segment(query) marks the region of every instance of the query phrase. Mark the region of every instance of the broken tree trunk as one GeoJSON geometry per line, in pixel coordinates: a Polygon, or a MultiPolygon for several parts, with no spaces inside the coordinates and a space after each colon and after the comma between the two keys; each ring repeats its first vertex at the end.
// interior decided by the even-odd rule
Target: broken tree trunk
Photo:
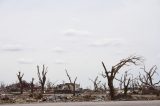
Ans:
{"type": "Polygon", "coordinates": [[[20,87],[20,93],[23,94],[23,82],[22,77],[23,79],[24,74],[21,75],[21,72],[18,72],[17,76],[19,81],[20,87]]]}

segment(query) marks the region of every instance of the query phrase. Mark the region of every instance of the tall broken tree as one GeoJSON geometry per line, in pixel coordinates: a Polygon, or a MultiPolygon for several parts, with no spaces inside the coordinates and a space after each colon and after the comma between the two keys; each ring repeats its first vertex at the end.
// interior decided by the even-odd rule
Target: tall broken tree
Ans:
{"type": "Polygon", "coordinates": [[[37,64],[37,69],[38,73],[37,73],[39,80],[39,82],[41,86],[41,91],[42,95],[44,92],[44,88],[46,80],[47,69],[48,68],[43,65],[42,73],[40,75],[40,70],[38,65],[37,64]]]}
{"type": "Polygon", "coordinates": [[[23,82],[22,77],[23,79],[24,74],[21,75],[21,72],[18,72],[17,76],[19,81],[20,87],[20,93],[23,94],[23,82]]]}
{"type": "Polygon", "coordinates": [[[34,91],[34,78],[32,78],[32,80],[30,84],[31,92],[32,95],[34,91]]]}
{"type": "Polygon", "coordinates": [[[113,82],[116,77],[116,75],[120,70],[122,67],[132,65],[130,64],[137,65],[141,62],[142,62],[142,61],[141,57],[135,56],[131,56],[125,59],[122,59],[119,63],[113,66],[112,67],[110,71],[106,69],[106,67],[103,61],[102,64],[105,71],[105,74],[102,73],[102,76],[105,78],[107,78],[107,80],[109,88],[110,96],[111,100],[114,100],[115,98],[115,91],[114,87],[113,82]]]}
{"type": "MultiPolygon", "coordinates": [[[[72,94],[73,92],[73,96],[77,95],[76,94],[75,87],[76,89],[76,83],[77,77],[75,78],[73,82],[72,82],[71,78],[66,69],[65,68],[66,74],[69,80],[71,85],[72,85],[73,91],[72,94]]],[[[68,85],[69,90],[71,90],[72,92],[71,88],[71,87],[72,86],[68,85]]]]}
{"type": "Polygon", "coordinates": [[[92,82],[94,86],[94,91],[97,92],[98,91],[98,87],[101,82],[102,81],[98,81],[98,75],[94,80],[90,79],[92,82]]]}

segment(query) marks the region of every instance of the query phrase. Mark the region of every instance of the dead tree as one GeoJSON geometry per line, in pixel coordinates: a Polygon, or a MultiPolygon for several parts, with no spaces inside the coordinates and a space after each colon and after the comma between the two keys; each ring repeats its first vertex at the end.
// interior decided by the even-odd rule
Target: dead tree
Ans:
{"type": "Polygon", "coordinates": [[[106,69],[106,67],[103,61],[102,64],[105,71],[105,74],[102,73],[102,76],[105,78],[107,78],[108,85],[109,87],[111,101],[112,100],[116,99],[115,98],[115,92],[113,84],[113,80],[115,79],[116,75],[120,70],[122,67],[132,65],[130,64],[137,65],[138,65],[139,61],[140,63],[142,59],[140,58],[142,57],[135,56],[131,56],[125,59],[122,59],[119,63],[113,66],[112,67],[110,71],[106,69]]]}
{"type": "Polygon", "coordinates": [[[41,91],[42,95],[44,92],[44,88],[46,80],[47,69],[48,68],[43,65],[42,73],[40,75],[40,70],[38,65],[37,64],[37,69],[38,73],[36,74],[38,74],[39,82],[41,86],[41,91]]]}
{"type": "Polygon", "coordinates": [[[101,85],[103,89],[103,92],[106,92],[107,90],[107,88],[106,83],[102,83],[101,85]]]}
{"type": "Polygon", "coordinates": [[[153,77],[157,72],[156,73],[157,67],[155,64],[154,67],[153,65],[149,71],[146,71],[145,65],[142,69],[143,69],[145,73],[146,74],[142,76],[140,72],[139,78],[142,84],[148,86],[154,87],[156,85],[160,83],[160,81],[156,82],[158,83],[153,83],[153,77]]]}
{"type": "Polygon", "coordinates": [[[98,75],[94,80],[90,79],[92,82],[94,86],[94,91],[97,92],[98,91],[98,87],[101,82],[102,81],[98,81],[98,75]]]}
{"type": "Polygon", "coordinates": [[[139,77],[137,78],[135,78],[134,83],[135,88],[139,90],[137,91],[141,91],[142,89],[142,85],[140,80],[139,77]]]}
{"type": "Polygon", "coordinates": [[[5,92],[6,90],[6,86],[4,82],[0,82],[0,93],[1,91],[5,92]]]}
{"type": "MultiPolygon", "coordinates": [[[[68,70],[64,70],[66,71],[66,74],[68,78],[71,85],[72,85],[73,89],[73,96],[75,96],[76,92],[75,93],[76,84],[77,76],[74,80],[74,82],[72,82],[71,78],[67,71],[68,70]]],[[[70,84],[69,86],[68,84],[69,91],[70,89],[72,92],[71,88],[70,84]]]]}
{"type": "Polygon", "coordinates": [[[135,91],[135,85],[136,81],[135,83],[136,80],[137,79],[132,76],[134,75],[130,73],[131,77],[132,75],[131,83],[132,93],[136,92],[135,91]]]}
{"type": "Polygon", "coordinates": [[[21,72],[18,72],[17,76],[19,81],[20,87],[20,93],[23,94],[23,82],[22,77],[23,79],[24,74],[21,75],[21,72]]]}
{"type": "Polygon", "coordinates": [[[120,90],[122,90],[123,82],[123,75],[122,75],[120,80],[118,80],[119,82],[120,90]]]}
{"type": "Polygon", "coordinates": [[[127,94],[130,82],[131,82],[131,78],[130,77],[128,78],[127,79],[128,75],[128,71],[125,71],[124,77],[123,74],[120,80],[119,80],[115,78],[117,80],[120,82],[120,87],[122,90],[122,84],[123,86],[124,95],[127,96],[127,94]]]}
{"type": "Polygon", "coordinates": [[[30,84],[31,90],[31,94],[33,94],[34,90],[34,78],[32,78],[32,80],[30,84]]]}
{"type": "Polygon", "coordinates": [[[131,78],[128,78],[127,80],[128,75],[126,70],[123,81],[124,92],[124,95],[127,96],[128,88],[129,85],[131,81],[131,78]]]}
{"type": "Polygon", "coordinates": [[[53,82],[52,83],[49,79],[46,83],[47,89],[48,91],[53,89],[54,88],[56,83],[57,83],[57,81],[53,82]]]}

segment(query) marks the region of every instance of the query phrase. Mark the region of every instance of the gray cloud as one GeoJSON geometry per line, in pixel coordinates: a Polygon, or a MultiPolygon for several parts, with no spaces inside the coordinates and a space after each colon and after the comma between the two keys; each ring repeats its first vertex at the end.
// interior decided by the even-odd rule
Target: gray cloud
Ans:
{"type": "Polygon", "coordinates": [[[32,64],[33,62],[33,60],[31,59],[26,58],[22,58],[18,60],[18,63],[21,64],[32,64]]]}
{"type": "Polygon", "coordinates": [[[64,53],[66,51],[61,47],[55,47],[52,51],[56,53],[64,53]]]}
{"type": "Polygon", "coordinates": [[[71,29],[66,29],[68,30],[64,31],[64,35],[69,36],[85,36],[90,35],[90,32],[88,31],[83,30],[71,29]]]}
{"type": "Polygon", "coordinates": [[[56,60],[54,63],[58,65],[65,64],[66,64],[66,62],[62,60],[56,60]]]}
{"type": "Polygon", "coordinates": [[[2,49],[4,51],[12,51],[10,52],[14,51],[13,52],[19,51],[23,51],[24,47],[23,49],[22,45],[14,44],[9,44],[2,46],[1,50],[2,49]]]}

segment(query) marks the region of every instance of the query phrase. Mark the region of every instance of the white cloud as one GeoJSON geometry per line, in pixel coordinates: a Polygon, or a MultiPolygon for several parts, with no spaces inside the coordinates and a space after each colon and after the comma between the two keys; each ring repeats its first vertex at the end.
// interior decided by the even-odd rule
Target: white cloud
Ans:
{"type": "Polygon", "coordinates": [[[123,45],[125,43],[124,40],[125,39],[111,38],[103,38],[105,39],[100,39],[95,41],[90,44],[90,46],[96,47],[100,47],[100,46],[104,47],[109,46],[115,46],[115,47],[123,45]]]}
{"type": "Polygon", "coordinates": [[[69,36],[83,36],[90,35],[90,32],[89,31],[81,30],[71,29],[67,29],[69,30],[64,31],[64,35],[69,36]]]}
{"type": "Polygon", "coordinates": [[[55,47],[53,50],[53,52],[60,53],[64,53],[65,51],[63,48],[59,47],[55,47]]]}
{"type": "Polygon", "coordinates": [[[8,44],[3,46],[2,45],[2,50],[5,51],[14,51],[12,52],[17,51],[22,51],[23,49],[22,45],[14,44],[8,44]]]}
{"type": "Polygon", "coordinates": [[[18,60],[18,63],[21,64],[32,64],[33,62],[33,60],[31,59],[26,58],[22,58],[18,60]]]}
{"type": "Polygon", "coordinates": [[[53,63],[61,65],[62,64],[66,64],[66,62],[62,60],[57,60],[53,63]]]}

